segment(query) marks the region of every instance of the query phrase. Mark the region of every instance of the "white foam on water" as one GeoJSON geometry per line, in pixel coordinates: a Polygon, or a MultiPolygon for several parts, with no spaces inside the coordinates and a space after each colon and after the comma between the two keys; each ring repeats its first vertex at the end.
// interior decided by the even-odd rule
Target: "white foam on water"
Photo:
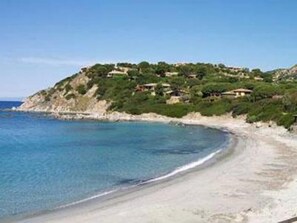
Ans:
{"type": "Polygon", "coordinates": [[[196,167],[203,164],[211,159],[216,155],[222,151],[222,149],[221,149],[214,152],[203,158],[196,161],[180,167],[169,173],[165,175],[152,179],[148,181],[145,181],[148,183],[157,181],[162,180],[175,175],[179,173],[196,167]]]}

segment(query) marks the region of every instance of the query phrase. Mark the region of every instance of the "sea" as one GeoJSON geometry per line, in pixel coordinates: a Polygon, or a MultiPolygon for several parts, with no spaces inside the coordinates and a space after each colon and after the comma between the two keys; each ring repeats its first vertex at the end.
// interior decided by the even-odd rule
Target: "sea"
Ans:
{"type": "Polygon", "coordinates": [[[55,119],[43,113],[30,113],[7,110],[19,106],[22,102],[0,102],[0,221],[14,216],[29,215],[73,204],[115,191],[138,185],[171,177],[180,172],[198,165],[213,157],[217,153],[227,147],[229,140],[229,133],[220,130],[198,126],[186,126],[171,124],[136,122],[71,121],[66,121],[55,119]]]}

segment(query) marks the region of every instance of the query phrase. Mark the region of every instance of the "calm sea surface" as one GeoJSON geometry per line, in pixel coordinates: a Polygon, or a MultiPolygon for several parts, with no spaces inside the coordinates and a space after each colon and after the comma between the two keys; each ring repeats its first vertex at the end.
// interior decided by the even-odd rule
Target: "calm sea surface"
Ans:
{"type": "Polygon", "coordinates": [[[226,145],[228,141],[228,134],[217,130],[194,126],[184,127],[164,124],[133,122],[120,122],[116,123],[88,121],[62,121],[47,117],[41,114],[20,113],[4,111],[3,109],[21,105],[16,102],[0,102],[0,219],[20,214],[33,213],[54,208],[96,195],[111,190],[139,183],[169,173],[177,168],[198,160],[216,151],[226,145]]]}

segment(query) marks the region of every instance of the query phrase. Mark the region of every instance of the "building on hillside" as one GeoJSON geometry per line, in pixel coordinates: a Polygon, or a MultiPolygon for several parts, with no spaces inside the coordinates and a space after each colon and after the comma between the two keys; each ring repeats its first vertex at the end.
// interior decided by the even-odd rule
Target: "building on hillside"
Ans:
{"type": "Polygon", "coordinates": [[[236,97],[236,93],[233,91],[226,91],[228,92],[224,92],[220,95],[224,98],[235,98],[236,97]]]}
{"type": "Polygon", "coordinates": [[[225,72],[220,72],[220,74],[226,77],[228,77],[240,79],[248,79],[251,78],[247,75],[241,72],[241,73],[234,74],[230,74],[225,72]]]}
{"type": "Polygon", "coordinates": [[[244,68],[236,67],[226,67],[229,71],[234,72],[240,72],[244,71],[244,68]]]}
{"type": "Polygon", "coordinates": [[[127,72],[117,70],[113,70],[107,74],[107,77],[110,78],[116,76],[127,76],[127,72]]]}
{"type": "Polygon", "coordinates": [[[218,98],[222,96],[222,93],[218,92],[213,92],[209,94],[209,97],[217,97],[218,98]]]}
{"type": "Polygon", "coordinates": [[[186,92],[182,90],[170,90],[172,89],[168,90],[164,92],[166,94],[164,95],[173,96],[182,96],[186,94],[186,92]]]}
{"type": "Polygon", "coordinates": [[[170,90],[166,92],[165,91],[165,95],[170,96],[170,97],[167,101],[166,99],[166,104],[170,104],[183,103],[188,103],[189,101],[189,93],[183,90],[179,90],[173,91],[174,90],[170,90]]]}
{"type": "Polygon", "coordinates": [[[183,66],[189,64],[184,62],[180,62],[173,65],[176,67],[178,67],[183,66]]]}
{"type": "Polygon", "coordinates": [[[261,77],[254,77],[254,80],[258,81],[262,81],[265,80],[261,77]]]}
{"type": "Polygon", "coordinates": [[[171,90],[171,85],[166,83],[165,83],[163,84],[162,85],[163,91],[165,92],[171,90]]]}
{"type": "Polygon", "coordinates": [[[191,74],[187,76],[189,77],[187,78],[192,79],[196,79],[197,78],[197,74],[191,74]]]}
{"type": "MultiPolygon", "coordinates": [[[[137,85],[135,91],[138,92],[144,92],[148,91],[151,92],[151,95],[156,95],[156,88],[158,84],[156,83],[147,83],[149,84],[137,85]]],[[[169,84],[164,83],[162,84],[161,84],[163,91],[163,92],[167,92],[167,91],[171,90],[171,85],[169,84]]]]}
{"type": "Polygon", "coordinates": [[[234,90],[221,93],[221,96],[227,98],[236,98],[241,97],[250,96],[253,91],[252,90],[240,88],[241,89],[236,89],[234,90]]]}
{"type": "Polygon", "coordinates": [[[248,96],[252,94],[253,91],[252,90],[240,88],[241,89],[236,89],[232,91],[236,94],[236,97],[248,96]]]}
{"type": "Polygon", "coordinates": [[[179,73],[177,72],[165,72],[165,76],[168,77],[178,76],[179,73]]]}
{"type": "Polygon", "coordinates": [[[155,91],[155,89],[157,85],[157,83],[150,83],[142,85],[143,86],[145,90],[150,91],[155,91]]]}
{"type": "Polygon", "coordinates": [[[120,66],[117,66],[116,69],[122,71],[126,73],[128,73],[128,71],[133,70],[133,68],[120,66]]]}
{"type": "Polygon", "coordinates": [[[127,76],[129,71],[133,69],[129,67],[115,66],[114,70],[112,70],[112,71],[108,73],[107,77],[110,78],[114,76],[127,76]]]}

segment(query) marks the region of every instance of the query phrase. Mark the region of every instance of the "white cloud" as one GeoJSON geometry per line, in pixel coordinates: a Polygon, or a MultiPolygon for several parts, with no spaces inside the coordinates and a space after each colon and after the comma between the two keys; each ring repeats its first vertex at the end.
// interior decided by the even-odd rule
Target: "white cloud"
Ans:
{"type": "Polygon", "coordinates": [[[24,57],[19,59],[19,61],[23,63],[34,64],[41,64],[55,66],[83,66],[92,65],[98,63],[98,61],[92,60],[75,60],[65,59],[51,58],[47,58],[29,57],[24,57]]]}

